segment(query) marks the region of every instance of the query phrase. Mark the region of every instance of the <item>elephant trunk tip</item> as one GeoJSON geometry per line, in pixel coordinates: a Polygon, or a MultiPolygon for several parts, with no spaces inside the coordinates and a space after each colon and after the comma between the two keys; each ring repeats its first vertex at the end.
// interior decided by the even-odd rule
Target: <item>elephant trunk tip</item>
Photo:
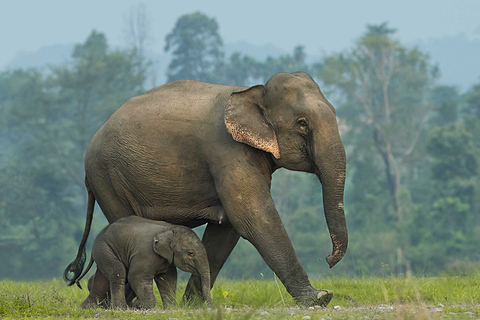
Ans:
{"type": "Polygon", "coordinates": [[[330,268],[332,268],[342,259],[343,255],[328,255],[326,258],[326,260],[330,268]]]}
{"type": "Polygon", "coordinates": [[[338,237],[336,235],[332,234],[331,233],[332,244],[333,242],[333,247],[332,254],[331,254],[326,257],[326,261],[328,264],[330,268],[334,267],[344,256],[345,255],[348,243],[348,238],[343,239],[343,241],[339,241],[338,237]]]}

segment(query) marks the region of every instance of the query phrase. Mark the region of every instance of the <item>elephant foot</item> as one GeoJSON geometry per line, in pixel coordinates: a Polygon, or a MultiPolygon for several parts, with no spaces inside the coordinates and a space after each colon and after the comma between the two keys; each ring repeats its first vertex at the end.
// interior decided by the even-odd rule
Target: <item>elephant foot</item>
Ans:
{"type": "Polygon", "coordinates": [[[322,289],[320,290],[312,288],[313,289],[306,294],[303,294],[294,298],[298,305],[305,307],[316,306],[326,307],[330,302],[333,297],[333,292],[330,290],[322,289]]]}
{"type": "Polygon", "coordinates": [[[100,300],[101,299],[94,299],[88,298],[84,300],[80,306],[81,309],[85,309],[100,308],[98,307],[104,308],[106,309],[110,307],[110,302],[108,299],[104,299],[100,300]]]}
{"type": "Polygon", "coordinates": [[[182,300],[182,304],[186,306],[193,307],[199,307],[203,305],[204,301],[203,297],[199,291],[193,289],[189,290],[188,291],[188,287],[184,294],[182,300]]]}
{"type": "Polygon", "coordinates": [[[147,310],[155,308],[156,304],[156,301],[152,302],[146,301],[148,302],[143,301],[143,302],[137,299],[130,305],[129,305],[131,308],[139,310],[147,310]]]}
{"type": "Polygon", "coordinates": [[[90,302],[84,301],[83,301],[80,306],[80,309],[89,309],[97,307],[97,305],[90,302]]]}

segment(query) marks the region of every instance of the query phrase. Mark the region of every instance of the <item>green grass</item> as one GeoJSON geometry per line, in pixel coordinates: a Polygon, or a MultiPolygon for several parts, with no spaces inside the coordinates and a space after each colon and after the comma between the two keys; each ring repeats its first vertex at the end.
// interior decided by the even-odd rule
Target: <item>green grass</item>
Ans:
{"type": "MultiPolygon", "coordinates": [[[[75,287],[68,287],[60,280],[28,282],[0,281],[0,318],[53,318],[152,319],[315,319],[468,319],[480,318],[480,272],[465,276],[451,276],[424,278],[398,278],[394,277],[382,278],[331,278],[313,281],[315,287],[332,289],[336,294],[327,308],[301,308],[297,307],[280,282],[263,280],[232,281],[221,279],[217,281],[212,291],[215,307],[211,309],[201,308],[191,308],[179,305],[169,310],[164,311],[157,291],[157,308],[149,311],[115,311],[99,309],[91,310],[80,310],[79,305],[88,293],[86,289],[82,290],[75,287]]],[[[182,281],[178,287],[177,298],[180,302],[186,284],[182,281]]]]}

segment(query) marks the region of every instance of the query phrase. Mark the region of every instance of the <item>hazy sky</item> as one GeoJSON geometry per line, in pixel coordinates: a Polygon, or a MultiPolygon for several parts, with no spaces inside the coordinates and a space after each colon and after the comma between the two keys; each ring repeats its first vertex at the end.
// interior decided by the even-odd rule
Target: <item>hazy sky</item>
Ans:
{"type": "Polygon", "coordinates": [[[275,1],[248,0],[238,1],[218,1],[184,0],[150,1],[119,0],[113,1],[87,0],[80,1],[56,0],[28,1],[22,0],[0,1],[0,68],[5,67],[18,51],[34,51],[43,46],[61,43],[79,43],[84,41],[93,28],[105,33],[111,45],[123,45],[122,30],[125,25],[125,17],[131,7],[143,2],[148,9],[153,38],[150,48],[159,52],[163,50],[165,34],[169,33],[180,15],[198,10],[217,19],[222,37],[225,42],[247,41],[255,44],[271,43],[290,52],[295,45],[302,44],[310,54],[344,50],[352,45],[352,41],[364,32],[366,24],[378,24],[388,20],[391,27],[398,29],[397,37],[404,43],[413,43],[418,40],[463,34],[470,39],[480,39],[480,0],[405,0],[393,2],[384,0],[326,1],[279,0],[275,1]]]}

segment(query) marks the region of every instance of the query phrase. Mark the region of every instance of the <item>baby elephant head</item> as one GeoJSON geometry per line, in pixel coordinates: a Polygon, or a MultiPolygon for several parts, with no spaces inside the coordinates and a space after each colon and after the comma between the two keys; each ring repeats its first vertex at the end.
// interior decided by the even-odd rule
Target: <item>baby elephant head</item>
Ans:
{"type": "Polygon", "coordinates": [[[176,226],[175,229],[166,227],[164,231],[157,233],[154,237],[154,241],[153,246],[156,253],[183,271],[191,273],[200,276],[202,284],[202,293],[205,300],[210,306],[212,302],[210,294],[210,270],[206,250],[198,236],[190,229],[186,227],[176,226]]]}

